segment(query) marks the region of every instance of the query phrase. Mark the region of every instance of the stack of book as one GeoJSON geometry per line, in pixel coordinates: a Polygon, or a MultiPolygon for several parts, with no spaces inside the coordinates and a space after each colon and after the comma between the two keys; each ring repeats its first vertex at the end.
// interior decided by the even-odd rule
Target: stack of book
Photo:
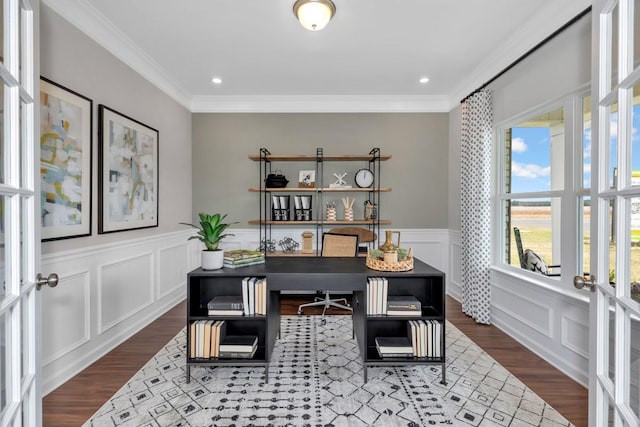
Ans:
{"type": "Polygon", "coordinates": [[[258,338],[252,335],[248,336],[230,335],[226,334],[227,321],[223,320],[198,320],[191,323],[189,330],[190,338],[190,343],[189,354],[191,358],[202,358],[206,359],[215,358],[251,358],[256,354],[258,338]]]}
{"type": "Polygon", "coordinates": [[[216,296],[208,302],[207,307],[209,316],[223,316],[227,315],[234,316],[242,316],[244,312],[243,296],[216,296]]]}
{"type": "Polygon", "coordinates": [[[442,357],[441,341],[442,337],[442,324],[436,320],[409,320],[407,328],[413,351],[413,355],[417,357],[442,357]]]}
{"type": "Polygon", "coordinates": [[[244,316],[256,315],[266,315],[267,288],[266,287],[266,278],[249,277],[245,277],[242,282],[242,297],[244,316]]]}
{"type": "Polygon", "coordinates": [[[224,358],[252,358],[256,352],[258,340],[257,336],[232,335],[228,335],[221,339],[219,347],[219,357],[224,358]]]}
{"type": "Polygon", "coordinates": [[[387,314],[387,305],[386,303],[388,291],[388,280],[383,277],[369,277],[367,283],[367,315],[382,315],[387,314]]]}
{"type": "Polygon", "coordinates": [[[412,344],[408,337],[376,337],[375,340],[377,351],[381,357],[414,357],[412,344]]]}
{"type": "Polygon", "coordinates": [[[224,253],[223,266],[229,268],[235,268],[258,264],[265,262],[265,256],[263,252],[259,251],[244,249],[238,249],[234,250],[225,251],[224,253]]]}
{"type": "Polygon", "coordinates": [[[421,316],[422,312],[420,301],[413,295],[391,295],[387,297],[387,307],[386,314],[390,316],[421,316]]]}

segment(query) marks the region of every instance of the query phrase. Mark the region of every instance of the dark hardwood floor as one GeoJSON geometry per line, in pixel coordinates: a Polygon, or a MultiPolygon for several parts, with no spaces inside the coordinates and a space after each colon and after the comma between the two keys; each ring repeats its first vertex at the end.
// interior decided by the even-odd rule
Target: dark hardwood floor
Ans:
{"type": "MultiPolygon", "coordinates": [[[[185,326],[186,305],[183,301],[147,327],[48,395],[43,400],[43,423],[45,427],[63,427],[80,426],[161,348],[185,326]]],[[[575,425],[579,427],[588,425],[588,393],[586,389],[522,346],[494,326],[479,325],[462,313],[460,303],[447,296],[447,319],[480,346],[489,354],[575,425]]],[[[281,314],[295,315],[298,305],[309,301],[309,297],[288,297],[283,297],[281,314]]],[[[304,314],[321,314],[321,308],[307,308],[304,314]]],[[[344,310],[330,310],[329,314],[344,314],[344,310]]]]}

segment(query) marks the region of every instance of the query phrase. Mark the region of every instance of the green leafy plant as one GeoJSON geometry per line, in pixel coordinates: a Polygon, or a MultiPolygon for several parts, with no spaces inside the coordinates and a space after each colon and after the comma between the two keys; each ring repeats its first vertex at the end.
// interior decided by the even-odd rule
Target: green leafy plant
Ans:
{"type": "Polygon", "coordinates": [[[228,223],[223,222],[227,215],[221,215],[218,213],[212,215],[204,213],[199,213],[200,222],[200,226],[188,223],[179,223],[181,224],[190,226],[198,229],[197,235],[192,236],[187,240],[198,239],[204,243],[208,251],[213,251],[218,250],[218,247],[221,240],[229,236],[233,236],[233,234],[223,234],[226,229],[231,225],[238,222],[228,223]]]}

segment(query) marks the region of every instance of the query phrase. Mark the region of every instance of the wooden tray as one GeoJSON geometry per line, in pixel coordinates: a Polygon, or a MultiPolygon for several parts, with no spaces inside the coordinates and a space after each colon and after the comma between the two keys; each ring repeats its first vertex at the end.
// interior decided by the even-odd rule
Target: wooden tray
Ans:
{"type": "Polygon", "coordinates": [[[369,253],[369,248],[367,251],[366,266],[371,269],[381,271],[396,272],[413,270],[414,264],[412,253],[412,248],[410,248],[407,254],[407,258],[401,261],[392,262],[388,262],[381,259],[371,257],[369,253]]]}

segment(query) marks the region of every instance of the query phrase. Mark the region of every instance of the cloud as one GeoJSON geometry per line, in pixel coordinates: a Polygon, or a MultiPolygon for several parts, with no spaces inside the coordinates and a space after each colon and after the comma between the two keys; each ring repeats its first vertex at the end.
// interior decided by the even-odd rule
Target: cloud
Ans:
{"type": "Polygon", "coordinates": [[[512,175],[517,177],[531,179],[537,179],[537,178],[550,176],[550,166],[543,167],[535,164],[525,164],[517,162],[512,162],[512,175]]]}
{"type": "Polygon", "coordinates": [[[524,140],[523,138],[517,137],[512,139],[511,144],[512,152],[521,153],[525,152],[527,149],[527,145],[524,140]]]}

